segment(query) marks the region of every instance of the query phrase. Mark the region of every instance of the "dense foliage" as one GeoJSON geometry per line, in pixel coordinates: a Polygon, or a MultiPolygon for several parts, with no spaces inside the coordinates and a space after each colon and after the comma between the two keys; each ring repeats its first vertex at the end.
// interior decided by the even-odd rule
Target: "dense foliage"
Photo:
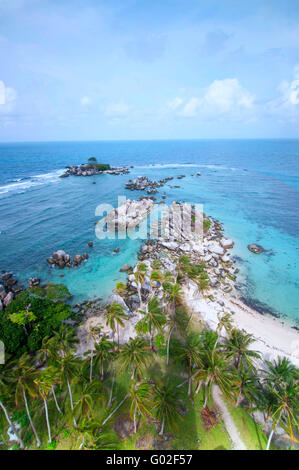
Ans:
{"type": "Polygon", "coordinates": [[[26,351],[31,352],[38,350],[41,346],[42,339],[47,336],[51,336],[54,332],[58,330],[62,322],[72,316],[71,306],[60,300],[70,296],[67,288],[63,285],[48,284],[45,288],[35,287],[29,290],[21,292],[17,296],[0,316],[0,340],[4,343],[6,352],[14,357],[19,356],[26,351]]]}

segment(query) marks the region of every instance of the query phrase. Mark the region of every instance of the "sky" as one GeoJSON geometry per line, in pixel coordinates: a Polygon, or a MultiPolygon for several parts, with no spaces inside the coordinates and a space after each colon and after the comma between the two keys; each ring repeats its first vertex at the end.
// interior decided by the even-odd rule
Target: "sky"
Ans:
{"type": "Polygon", "coordinates": [[[247,2],[233,0],[0,0],[0,141],[104,140],[226,138],[299,138],[299,0],[253,0],[247,2]]]}

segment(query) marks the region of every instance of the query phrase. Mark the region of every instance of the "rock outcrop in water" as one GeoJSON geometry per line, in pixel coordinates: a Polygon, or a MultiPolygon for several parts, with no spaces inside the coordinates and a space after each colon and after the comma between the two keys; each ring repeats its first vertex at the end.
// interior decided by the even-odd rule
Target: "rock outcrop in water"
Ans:
{"type": "Polygon", "coordinates": [[[51,255],[53,256],[47,259],[48,264],[52,266],[56,266],[60,268],[70,267],[74,266],[78,266],[89,257],[87,253],[82,254],[84,255],[78,255],[80,254],[75,255],[72,260],[70,255],[64,252],[66,251],[63,250],[59,250],[55,252],[51,255]]]}
{"type": "Polygon", "coordinates": [[[144,177],[140,176],[135,180],[131,180],[125,185],[126,189],[133,190],[138,190],[142,191],[147,190],[148,195],[149,194],[153,194],[157,193],[157,188],[163,187],[165,183],[173,179],[173,177],[169,177],[156,181],[151,180],[147,177],[144,177]]]}
{"type": "Polygon", "coordinates": [[[0,310],[2,310],[8,306],[17,294],[23,290],[23,286],[19,285],[17,279],[15,279],[12,273],[10,273],[2,272],[0,286],[0,310]]]}

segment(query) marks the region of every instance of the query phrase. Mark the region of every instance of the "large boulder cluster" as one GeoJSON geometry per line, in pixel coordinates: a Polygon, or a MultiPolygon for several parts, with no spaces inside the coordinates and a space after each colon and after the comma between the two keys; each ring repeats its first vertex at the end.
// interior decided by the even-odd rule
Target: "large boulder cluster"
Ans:
{"type": "Polygon", "coordinates": [[[210,223],[210,227],[208,231],[200,230],[192,224],[182,223],[184,219],[184,213],[193,220],[196,215],[200,218],[200,213],[196,213],[196,208],[189,205],[176,202],[170,206],[170,217],[165,221],[160,221],[158,226],[152,226],[152,239],[147,241],[141,248],[137,258],[141,261],[159,259],[166,254],[167,258],[174,262],[174,267],[180,255],[186,254],[193,263],[199,262],[204,264],[209,277],[209,282],[211,287],[217,287],[221,286],[222,292],[229,292],[233,289],[236,276],[238,271],[235,266],[235,260],[231,258],[229,251],[235,244],[232,240],[224,237],[222,232],[223,228],[219,222],[211,217],[203,216],[203,220],[207,219],[210,223]],[[158,232],[159,236],[154,237],[158,232]]]}
{"type": "Polygon", "coordinates": [[[145,199],[131,201],[130,199],[126,200],[122,205],[112,211],[106,216],[105,221],[108,230],[120,231],[136,227],[143,221],[154,207],[154,202],[148,198],[143,198],[145,199]]]}
{"type": "Polygon", "coordinates": [[[89,257],[87,253],[85,253],[82,255],[77,254],[71,260],[71,256],[68,254],[63,250],[59,250],[55,252],[54,252],[52,256],[48,258],[47,259],[48,264],[52,266],[57,266],[60,268],[70,267],[75,266],[73,267],[78,266],[85,260],[89,257]]]}
{"type": "Polygon", "coordinates": [[[157,188],[163,187],[165,183],[173,179],[173,177],[167,177],[158,181],[153,181],[146,177],[139,176],[136,180],[129,180],[125,187],[130,190],[138,190],[142,191],[147,190],[148,195],[149,194],[153,194],[157,193],[157,188]]]}

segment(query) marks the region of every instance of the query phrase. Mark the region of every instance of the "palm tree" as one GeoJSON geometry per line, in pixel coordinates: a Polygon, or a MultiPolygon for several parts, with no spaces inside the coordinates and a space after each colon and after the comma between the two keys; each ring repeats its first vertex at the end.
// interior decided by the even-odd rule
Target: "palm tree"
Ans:
{"type": "Polygon", "coordinates": [[[21,449],[26,448],[15,425],[9,415],[9,412],[5,404],[6,401],[8,401],[11,394],[10,388],[7,382],[7,376],[9,376],[9,367],[6,363],[6,366],[0,367],[0,407],[3,412],[8,424],[12,430],[16,438],[19,443],[21,449]]]}
{"type": "Polygon", "coordinates": [[[151,389],[149,384],[145,382],[138,382],[134,381],[131,386],[130,389],[131,406],[130,407],[130,416],[134,423],[134,432],[136,435],[137,429],[137,413],[141,416],[145,416],[146,415],[151,416],[151,410],[150,412],[151,404],[150,400],[151,396],[151,389]]]}
{"type": "Polygon", "coordinates": [[[100,380],[103,381],[104,379],[104,362],[110,360],[111,362],[114,358],[115,352],[115,343],[109,340],[108,336],[104,334],[100,339],[98,343],[96,344],[95,349],[95,364],[98,368],[100,372],[100,380]]]}
{"type": "Polygon", "coordinates": [[[139,263],[135,272],[134,273],[135,281],[136,279],[137,291],[140,303],[140,308],[142,305],[142,301],[141,290],[145,283],[145,277],[148,271],[147,265],[144,263],[139,263]]]}
{"type": "Polygon", "coordinates": [[[89,376],[90,382],[92,382],[93,368],[93,361],[95,345],[97,342],[100,334],[101,328],[99,327],[91,327],[89,331],[89,335],[87,337],[87,343],[91,338],[92,347],[93,348],[85,353],[88,355],[90,354],[90,378],[89,376]]]}
{"type": "Polygon", "coordinates": [[[203,375],[205,383],[205,400],[203,408],[206,408],[208,400],[211,394],[212,388],[214,383],[218,385],[222,391],[224,393],[229,396],[234,383],[235,376],[234,372],[230,370],[230,366],[229,359],[222,353],[217,350],[206,350],[204,354],[201,355],[201,366],[203,371],[203,375]]]}
{"type": "Polygon", "coordinates": [[[39,374],[37,378],[34,381],[38,388],[39,393],[43,401],[47,426],[48,434],[48,443],[52,442],[51,430],[48,411],[47,400],[53,386],[53,383],[57,382],[57,371],[50,366],[39,374]]]}
{"type": "Polygon", "coordinates": [[[294,378],[299,378],[298,370],[290,361],[290,360],[285,357],[278,357],[277,362],[275,359],[273,362],[265,361],[268,370],[264,370],[265,375],[266,373],[265,381],[270,384],[273,383],[276,385],[278,385],[285,382],[289,379],[294,378]]]}
{"type": "MultiPolygon", "coordinates": [[[[59,360],[59,356],[57,354],[57,341],[55,337],[45,337],[42,341],[42,346],[38,353],[38,354],[42,361],[45,361],[48,365],[57,370],[57,364],[59,360]]],[[[55,383],[52,383],[51,392],[52,393],[57,411],[61,414],[63,414],[59,406],[55,392],[55,387],[60,381],[59,374],[56,374],[57,380],[55,383]]]]}
{"type": "Polygon", "coordinates": [[[168,329],[167,344],[167,354],[166,365],[168,366],[169,362],[169,358],[170,342],[172,334],[176,331],[174,330],[176,330],[182,334],[183,334],[183,332],[187,330],[187,327],[189,322],[189,318],[187,318],[185,310],[180,309],[176,308],[174,314],[174,315],[168,317],[167,322],[168,329]]]}
{"type": "Polygon", "coordinates": [[[15,389],[15,402],[17,407],[20,403],[20,400],[24,402],[27,415],[33,432],[36,440],[37,447],[40,447],[41,443],[35,427],[32,420],[29,408],[28,401],[27,392],[30,397],[35,398],[37,397],[37,393],[35,383],[34,381],[37,376],[36,370],[31,364],[30,356],[26,352],[17,360],[13,361],[14,367],[10,369],[10,374],[8,378],[10,382],[14,383],[15,389]]]}
{"type": "Polygon", "coordinates": [[[127,287],[122,281],[118,281],[114,290],[115,293],[122,297],[122,298],[126,296],[127,292],[127,287]]]}
{"type": "Polygon", "coordinates": [[[176,347],[175,356],[176,360],[185,364],[188,372],[188,395],[190,398],[192,391],[192,380],[194,363],[199,366],[201,363],[201,357],[200,342],[199,338],[197,334],[192,335],[188,335],[185,339],[184,343],[178,343],[178,346],[176,347]]]}
{"type": "Polygon", "coordinates": [[[96,408],[96,401],[104,399],[99,394],[99,383],[97,380],[93,380],[90,384],[90,381],[83,379],[78,385],[75,389],[74,394],[74,414],[78,423],[84,418],[91,419],[96,408]]]}
{"type": "Polygon", "coordinates": [[[215,344],[218,336],[216,332],[212,330],[205,329],[200,333],[200,337],[203,349],[211,352],[216,349],[220,349],[218,343],[215,348],[215,344]]]}
{"type": "Polygon", "coordinates": [[[154,270],[151,272],[150,279],[150,284],[151,288],[150,297],[151,297],[153,293],[153,290],[156,286],[158,282],[158,284],[162,283],[163,279],[163,274],[160,272],[162,271],[154,270]]]}
{"type": "Polygon", "coordinates": [[[181,255],[176,266],[176,283],[181,283],[185,278],[186,277],[188,268],[190,268],[191,264],[190,259],[185,255],[181,255]]]}
{"type": "Polygon", "coordinates": [[[170,307],[170,314],[174,315],[176,305],[182,302],[182,290],[178,283],[173,284],[169,282],[164,282],[162,286],[164,291],[164,293],[170,307]]]}
{"type": "Polygon", "coordinates": [[[155,413],[161,424],[161,428],[159,434],[161,436],[164,434],[165,426],[172,427],[179,416],[180,396],[178,389],[169,383],[166,382],[161,385],[155,385],[153,388],[153,409],[155,413]]]}
{"type": "Polygon", "coordinates": [[[62,324],[59,330],[55,332],[54,331],[53,340],[57,348],[57,351],[60,352],[60,355],[63,356],[67,353],[67,351],[75,349],[75,347],[79,342],[78,338],[74,329],[68,327],[70,325],[62,324]]]}
{"type": "Polygon", "coordinates": [[[250,403],[255,401],[258,389],[258,378],[253,372],[252,368],[241,365],[239,370],[235,376],[234,384],[236,387],[237,392],[237,396],[235,406],[238,407],[243,397],[250,403]]]}
{"type": "Polygon", "coordinates": [[[77,446],[78,450],[116,450],[118,446],[117,445],[117,441],[114,434],[108,431],[103,431],[101,428],[102,424],[97,420],[83,419],[80,424],[79,430],[83,435],[83,441],[80,435],[80,443],[78,442],[77,446]]]}
{"type": "Polygon", "coordinates": [[[204,292],[209,289],[209,277],[207,273],[205,272],[201,272],[196,282],[197,287],[199,292],[203,295],[203,291],[204,292]]]}
{"type": "Polygon", "coordinates": [[[149,358],[150,353],[150,349],[147,342],[143,338],[137,337],[134,339],[130,338],[129,342],[123,345],[122,349],[120,351],[120,357],[121,367],[120,372],[124,369],[131,369],[132,373],[131,379],[133,380],[137,371],[138,376],[146,366],[149,358]]]}
{"type": "Polygon", "coordinates": [[[144,320],[141,321],[144,328],[146,329],[143,331],[149,331],[150,337],[150,347],[152,350],[152,344],[154,332],[157,331],[161,332],[162,328],[166,321],[165,315],[163,314],[163,310],[161,306],[157,297],[152,297],[149,301],[146,307],[146,311],[139,310],[144,316],[144,320]]]}
{"type": "Polygon", "coordinates": [[[127,315],[124,306],[115,301],[109,306],[105,315],[106,319],[106,325],[110,327],[113,333],[113,338],[116,330],[117,328],[118,338],[118,349],[119,347],[119,326],[124,327],[124,323],[123,320],[127,318],[127,315]]]}
{"type": "Polygon", "coordinates": [[[162,268],[162,264],[160,260],[158,259],[156,259],[152,261],[151,264],[151,268],[154,270],[160,270],[162,268]]]}
{"type": "Polygon", "coordinates": [[[260,353],[254,350],[248,348],[256,341],[253,335],[246,333],[243,329],[242,331],[235,328],[231,330],[229,338],[225,340],[224,348],[228,357],[235,359],[235,368],[239,369],[241,362],[245,365],[253,365],[253,359],[260,359],[261,357],[260,353]]]}
{"type": "Polygon", "coordinates": [[[299,395],[299,390],[298,381],[296,381],[292,378],[288,378],[286,382],[280,383],[273,387],[273,385],[267,384],[269,394],[268,395],[270,399],[270,414],[272,421],[272,429],[268,439],[266,450],[269,450],[275,430],[279,424],[283,427],[290,436],[293,442],[297,442],[294,433],[294,428],[298,428],[299,395]]]}
{"type": "Polygon", "coordinates": [[[73,417],[73,422],[75,427],[77,427],[76,418],[75,420],[74,411],[73,398],[72,394],[71,385],[73,378],[77,376],[79,368],[82,364],[81,360],[73,356],[71,352],[69,351],[65,353],[64,352],[63,356],[58,358],[58,364],[60,372],[60,376],[63,382],[67,384],[68,391],[69,395],[71,410],[73,417]]]}
{"type": "Polygon", "coordinates": [[[230,314],[226,312],[221,315],[220,313],[217,314],[218,322],[217,329],[216,331],[218,336],[214,347],[216,349],[219,340],[221,335],[222,330],[225,329],[225,330],[229,336],[233,328],[233,322],[231,314],[230,314]]]}

